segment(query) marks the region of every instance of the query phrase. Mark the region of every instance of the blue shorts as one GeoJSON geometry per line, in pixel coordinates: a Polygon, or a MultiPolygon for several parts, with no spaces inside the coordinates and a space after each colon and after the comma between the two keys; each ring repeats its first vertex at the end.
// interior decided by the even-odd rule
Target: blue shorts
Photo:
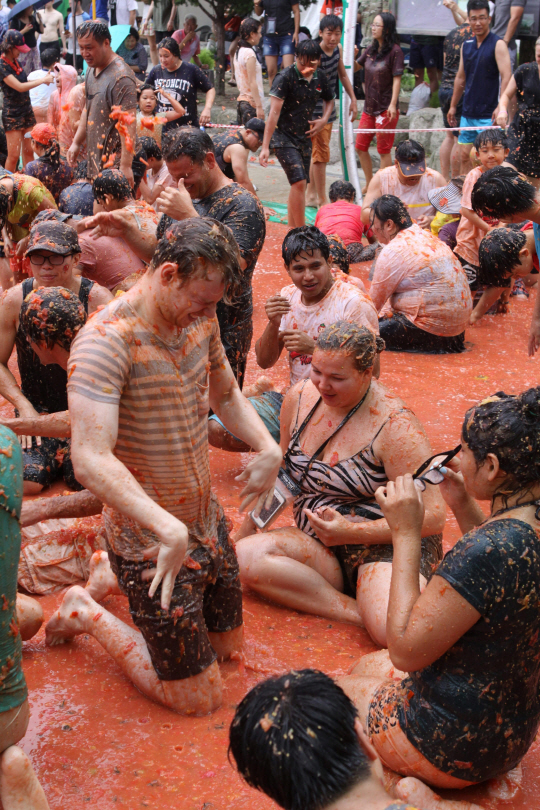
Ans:
{"type": "MultiPolygon", "coordinates": [[[[280,440],[280,414],[282,403],[284,398],[282,394],[274,391],[269,391],[257,396],[248,398],[248,400],[261,418],[272,437],[278,444],[280,440]]],[[[216,421],[226,430],[227,430],[219,418],[214,413],[209,419],[216,421]]]]}
{"type": "MultiPolygon", "coordinates": [[[[487,127],[493,127],[494,125],[491,118],[482,119],[468,118],[462,115],[460,122],[460,125],[466,127],[474,127],[478,126],[487,127]]],[[[471,130],[467,131],[460,131],[458,139],[458,143],[463,144],[468,144],[473,145],[476,138],[479,133],[479,130],[471,130]]]]}
{"type": "Polygon", "coordinates": [[[275,56],[294,55],[295,51],[295,45],[292,39],[293,34],[288,34],[284,35],[263,35],[263,53],[264,57],[271,56],[275,56]]]}

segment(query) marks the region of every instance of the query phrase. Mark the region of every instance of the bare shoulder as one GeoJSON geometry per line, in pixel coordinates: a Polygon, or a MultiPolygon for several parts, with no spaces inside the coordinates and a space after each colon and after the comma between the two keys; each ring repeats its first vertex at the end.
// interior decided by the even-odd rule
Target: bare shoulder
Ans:
{"type": "Polygon", "coordinates": [[[4,323],[5,323],[7,319],[13,318],[13,321],[16,323],[23,301],[22,283],[2,292],[0,296],[0,307],[1,317],[4,323]]]}
{"type": "Polygon", "coordinates": [[[386,435],[398,435],[401,437],[405,434],[416,437],[420,434],[425,437],[424,429],[420,421],[406,403],[398,396],[391,391],[378,381],[373,380],[372,385],[375,396],[375,406],[379,411],[381,415],[381,422],[387,421],[384,430],[386,435]]]}
{"type": "Polygon", "coordinates": [[[320,396],[310,380],[300,380],[290,388],[285,396],[282,407],[282,413],[285,422],[292,426],[297,414],[301,417],[307,413],[320,396]]]}
{"type": "Polygon", "coordinates": [[[106,288],[94,282],[89,294],[89,313],[93,313],[100,307],[104,307],[112,301],[114,297],[112,293],[106,288]]]}

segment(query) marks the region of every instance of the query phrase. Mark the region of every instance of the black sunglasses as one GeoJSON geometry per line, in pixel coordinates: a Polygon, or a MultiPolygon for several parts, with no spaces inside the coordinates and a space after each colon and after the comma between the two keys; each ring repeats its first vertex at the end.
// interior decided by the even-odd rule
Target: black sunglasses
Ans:
{"type": "Polygon", "coordinates": [[[461,443],[457,447],[447,453],[437,454],[425,461],[416,471],[413,475],[413,479],[419,482],[418,485],[423,492],[428,484],[437,485],[444,481],[444,476],[439,469],[445,465],[461,451],[461,443]]]}

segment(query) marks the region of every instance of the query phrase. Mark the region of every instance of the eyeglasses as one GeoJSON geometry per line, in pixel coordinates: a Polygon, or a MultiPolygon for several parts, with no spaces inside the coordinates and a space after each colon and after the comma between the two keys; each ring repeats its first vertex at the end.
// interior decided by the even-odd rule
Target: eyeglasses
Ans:
{"type": "Polygon", "coordinates": [[[426,490],[426,484],[438,485],[444,481],[444,476],[439,468],[446,466],[446,464],[460,452],[462,446],[459,444],[456,448],[446,453],[438,454],[425,461],[416,471],[413,475],[413,479],[418,481],[418,488],[422,491],[426,490]]]}
{"type": "Polygon", "coordinates": [[[30,261],[33,265],[38,266],[42,266],[46,261],[53,266],[60,266],[64,261],[66,257],[58,254],[52,254],[49,256],[45,256],[37,254],[31,254],[30,261]]]}

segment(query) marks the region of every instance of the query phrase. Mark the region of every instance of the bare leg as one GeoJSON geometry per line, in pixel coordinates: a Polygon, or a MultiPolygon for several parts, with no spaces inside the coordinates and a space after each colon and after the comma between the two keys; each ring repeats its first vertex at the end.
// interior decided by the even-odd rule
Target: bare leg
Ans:
{"type": "Polygon", "coordinates": [[[289,228],[295,228],[305,225],[305,203],[306,181],[302,180],[295,183],[291,186],[288,199],[288,222],[289,228]]]}
{"type": "Polygon", "coordinates": [[[309,182],[306,189],[306,206],[315,207],[317,206],[317,200],[315,182],[313,172],[313,168],[314,164],[312,159],[310,167],[310,175],[309,182]]]}
{"type": "Polygon", "coordinates": [[[216,421],[211,418],[208,422],[208,438],[209,444],[213,447],[230,452],[248,452],[252,449],[245,443],[235,437],[216,421]]]}
{"type": "Polygon", "coordinates": [[[398,798],[406,802],[422,808],[422,810],[483,810],[479,805],[465,801],[460,801],[444,800],[426,785],[418,779],[413,777],[408,777],[399,781],[395,789],[398,798]]]}
{"type": "Polygon", "coordinates": [[[441,145],[439,154],[440,156],[441,172],[448,183],[451,177],[451,157],[455,139],[453,134],[451,131],[447,131],[444,141],[441,145]]]}
{"type": "Polygon", "coordinates": [[[391,166],[393,162],[392,161],[391,153],[386,153],[388,154],[380,154],[380,168],[381,170],[387,168],[391,166]]]}
{"type": "Polygon", "coordinates": [[[267,68],[269,85],[271,89],[271,87],[274,79],[277,73],[277,68],[278,56],[266,56],[265,59],[267,68]]]}
{"type": "Polygon", "coordinates": [[[92,555],[89,566],[90,575],[85,588],[90,595],[96,602],[101,602],[107,595],[121,595],[122,591],[119,587],[117,579],[111,568],[107,552],[105,551],[97,551],[92,555]]]}
{"type": "MultiPolygon", "coordinates": [[[[383,647],[387,647],[386,632],[386,627],[389,596],[392,572],[392,563],[377,562],[361,566],[358,573],[357,592],[357,599],[358,611],[369,634],[376,643],[383,647]]],[[[422,590],[425,586],[426,580],[421,575],[420,580],[422,590]]]]}
{"type": "Polygon", "coordinates": [[[218,656],[218,662],[228,660],[233,652],[238,652],[242,649],[244,636],[243,625],[229,632],[223,633],[213,633],[209,632],[209,638],[212,645],[218,656]]]}
{"type": "Polygon", "coordinates": [[[37,124],[42,123],[47,123],[47,110],[43,110],[39,108],[33,108],[34,116],[35,114],[36,122],[37,124]]]}
{"type": "Polygon", "coordinates": [[[427,72],[429,81],[431,95],[438,91],[439,83],[439,79],[438,72],[436,66],[431,68],[427,68],[427,72]]]}
{"type": "Polygon", "coordinates": [[[0,755],[7,749],[21,740],[25,734],[29,723],[30,715],[28,700],[26,699],[21,705],[5,712],[0,713],[0,755]]]}
{"type": "Polygon", "coordinates": [[[240,528],[236,533],[233,538],[233,542],[236,544],[241,540],[245,538],[257,534],[257,529],[256,525],[251,517],[249,513],[246,513],[240,528]]]}
{"type": "Polygon", "coordinates": [[[364,151],[356,150],[360,160],[361,167],[365,177],[365,185],[363,189],[362,188],[362,193],[366,193],[368,187],[370,183],[373,176],[373,167],[371,157],[368,151],[364,151]]]}
{"type": "Polygon", "coordinates": [[[43,622],[43,611],[41,606],[38,601],[24,594],[18,593],[16,603],[17,620],[22,640],[27,641],[37,634],[43,622]]]}
{"type": "Polygon", "coordinates": [[[236,548],[242,581],[254,591],[279,604],[304,612],[335,620],[363,626],[354,599],[343,594],[343,579],[339,563],[333,554],[314,539],[295,528],[291,527],[248,537],[238,542],[236,548]]]}
{"type": "Polygon", "coordinates": [[[282,69],[286,68],[293,65],[294,61],[294,54],[287,54],[282,56],[282,69]]]}
{"type": "Polygon", "coordinates": [[[254,383],[248,386],[244,385],[242,392],[246,398],[257,396],[268,391],[275,391],[275,387],[274,383],[270,378],[263,375],[257,379],[254,383]]]}
{"type": "Polygon", "coordinates": [[[151,61],[153,66],[159,65],[159,59],[158,55],[155,35],[148,35],[147,39],[149,46],[151,61]]]}
{"type": "Polygon", "coordinates": [[[16,172],[20,154],[23,135],[22,130],[13,130],[5,133],[8,147],[8,156],[6,160],[5,168],[9,171],[16,172]]]}
{"type": "Polygon", "coordinates": [[[5,750],[0,757],[0,797],[4,810],[49,810],[49,805],[30,762],[26,754],[18,747],[14,745],[5,750]]]}
{"type": "Polygon", "coordinates": [[[462,175],[466,174],[472,169],[472,165],[470,157],[471,144],[459,144],[460,152],[461,164],[460,173],[462,175]]]}
{"type": "Polygon", "coordinates": [[[327,204],[329,201],[326,192],[326,163],[321,163],[317,162],[312,164],[313,175],[314,179],[317,198],[317,204],[320,206],[327,204]]]}
{"type": "Polygon", "coordinates": [[[458,177],[460,173],[461,167],[461,163],[460,148],[457,137],[454,133],[454,144],[451,155],[451,177],[458,177]]]}
{"type": "Polygon", "coordinates": [[[50,645],[60,644],[82,633],[89,633],[110,654],[125,674],[144,695],[182,714],[205,715],[218,708],[222,701],[222,684],[217,660],[198,675],[175,681],[160,681],[153,668],[146,644],[141,633],[125,624],[96,603],[87,591],[75,585],[66,594],[60,608],[49,621],[46,628],[46,642],[50,645]]]}

